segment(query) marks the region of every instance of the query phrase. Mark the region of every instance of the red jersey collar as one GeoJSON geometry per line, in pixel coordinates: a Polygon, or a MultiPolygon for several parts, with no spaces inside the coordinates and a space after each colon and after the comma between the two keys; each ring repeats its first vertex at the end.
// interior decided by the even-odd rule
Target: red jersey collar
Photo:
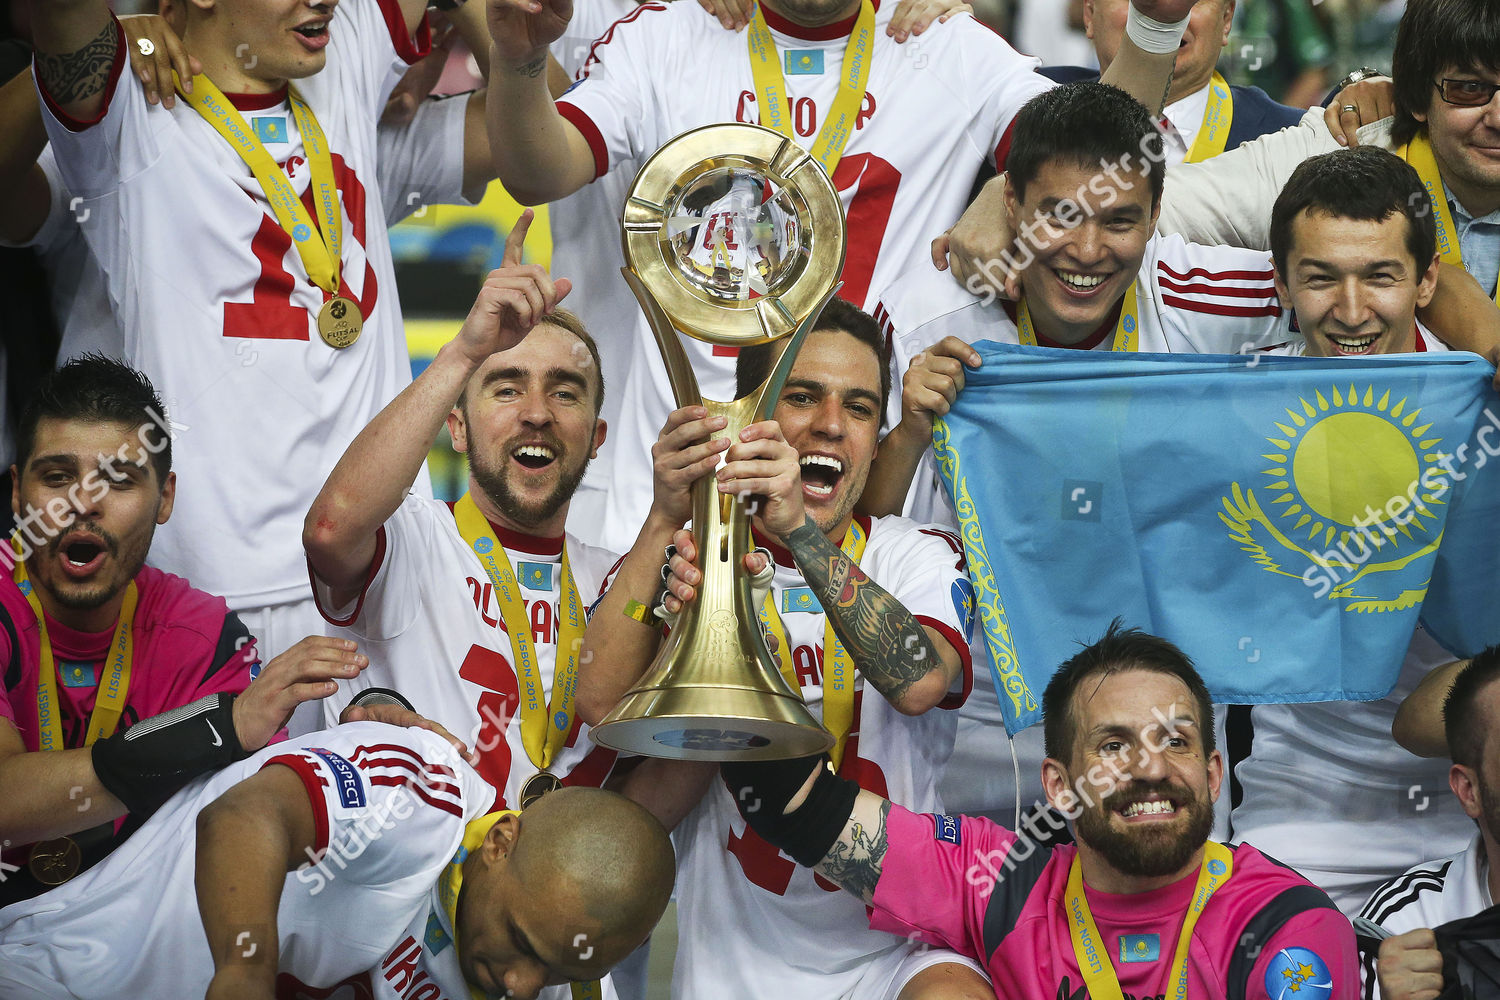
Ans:
{"type": "Polygon", "coordinates": [[[224,95],[236,109],[242,112],[266,110],[286,101],[288,94],[288,86],[284,85],[278,89],[269,93],[248,94],[244,93],[225,93],[224,95]]]}
{"type": "MultiPolygon", "coordinates": [[[[752,532],[753,540],[757,546],[765,548],[771,553],[774,563],[778,566],[796,570],[796,566],[794,558],[789,550],[773,539],[769,534],[762,532],[759,528],[752,525],[752,532]]],[[[867,540],[870,533],[871,521],[868,516],[856,514],[854,518],[864,532],[867,540]]]]}
{"type": "MultiPolygon", "coordinates": [[[[554,536],[539,536],[527,534],[509,529],[486,519],[487,523],[497,539],[506,550],[541,556],[559,556],[563,551],[565,534],[554,536]]],[[[456,504],[449,500],[446,504],[451,512],[456,504]]]]}
{"type": "MultiPolygon", "coordinates": [[[[1113,333],[1117,325],[1124,301],[1122,297],[1097,329],[1083,340],[1073,344],[1065,344],[1052,340],[1033,327],[1038,346],[1060,349],[1077,350],[1092,350],[1098,346],[1113,333]]],[[[1001,300],[1006,312],[1012,321],[1018,323],[1018,304],[1005,300],[1001,300]]]]}
{"type": "MultiPolygon", "coordinates": [[[[848,17],[837,22],[817,27],[804,26],[791,21],[782,15],[761,4],[760,9],[767,24],[772,30],[785,35],[807,41],[827,41],[849,36],[858,18],[858,10],[848,17]]],[[[881,0],[872,0],[874,8],[878,12],[881,0]]]]}

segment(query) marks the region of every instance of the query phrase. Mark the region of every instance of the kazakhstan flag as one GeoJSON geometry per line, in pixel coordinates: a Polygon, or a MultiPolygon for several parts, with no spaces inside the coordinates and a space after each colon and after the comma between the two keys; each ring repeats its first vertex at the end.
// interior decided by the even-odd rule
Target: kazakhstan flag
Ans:
{"type": "Polygon", "coordinates": [[[1417,620],[1458,657],[1500,640],[1500,401],[1489,385],[1496,369],[1476,356],[1462,353],[1356,359],[1093,354],[979,342],[983,362],[934,434],[938,466],[959,517],[1007,730],[1014,733],[1039,720],[1041,695],[1054,670],[1117,617],[1174,641],[1195,660],[1217,702],[1253,703],[1380,699],[1392,689],[1417,620]]]}

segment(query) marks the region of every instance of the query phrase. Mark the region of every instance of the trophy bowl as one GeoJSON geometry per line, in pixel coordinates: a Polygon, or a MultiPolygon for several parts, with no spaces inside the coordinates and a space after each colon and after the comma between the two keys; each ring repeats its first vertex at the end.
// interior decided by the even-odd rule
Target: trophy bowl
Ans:
{"type": "MultiPolygon", "coordinates": [[[[745,123],[695,128],[664,145],[640,169],[623,208],[622,235],[627,266],[621,271],[644,311],[664,359],[676,406],[700,405],[727,420],[724,436],[735,438],[748,424],[770,418],[803,339],[837,288],[846,246],[845,220],[837,192],[820,164],[793,141],[770,129],[745,123]],[[758,389],[732,402],[704,399],[678,333],[727,348],[786,341],[771,375],[758,389]]],[[[642,677],[591,733],[598,743],[637,755],[708,761],[770,759],[810,755],[831,748],[833,739],[783,677],[766,643],[742,560],[751,546],[751,514],[744,502],[718,493],[712,476],[693,485],[693,529],[703,580],[642,677]]]]}

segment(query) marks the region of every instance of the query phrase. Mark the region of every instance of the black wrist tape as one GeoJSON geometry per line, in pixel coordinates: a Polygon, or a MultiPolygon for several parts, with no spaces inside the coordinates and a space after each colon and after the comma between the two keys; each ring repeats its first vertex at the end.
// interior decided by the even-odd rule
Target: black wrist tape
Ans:
{"type": "Polygon", "coordinates": [[[92,762],[100,783],[135,815],[145,818],[190,780],[245,758],[233,722],[233,694],[219,693],[138,722],[127,730],[95,743],[92,748],[92,762]]]}
{"type": "Polygon", "coordinates": [[[838,839],[847,823],[859,791],[857,782],[836,776],[827,765],[827,755],[787,760],[749,763],[731,762],[721,765],[721,772],[741,814],[758,835],[783,851],[803,866],[811,867],[819,863],[838,839]],[[805,783],[814,765],[818,774],[805,801],[789,815],[783,811],[805,783]]]}

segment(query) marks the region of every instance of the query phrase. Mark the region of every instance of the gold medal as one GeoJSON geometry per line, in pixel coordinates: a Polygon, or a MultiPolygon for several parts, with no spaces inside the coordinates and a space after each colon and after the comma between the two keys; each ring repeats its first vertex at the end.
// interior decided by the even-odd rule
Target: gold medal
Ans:
{"type": "Polygon", "coordinates": [[[349,299],[339,296],[335,296],[325,303],[319,312],[317,322],[320,335],[324,342],[336,349],[344,349],[354,344],[362,332],[363,321],[359,306],[349,299]]]}
{"type": "Polygon", "coordinates": [[[543,770],[530,778],[523,785],[520,798],[520,806],[523,811],[542,797],[563,787],[562,782],[558,777],[548,771],[543,770]]]}
{"type": "Polygon", "coordinates": [[[63,884],[78,874],[81,864],[81,850],[75,841],[67,836],[34,844],[28,860],[28,870],[43,885],[54,886],[63,884]]]}

